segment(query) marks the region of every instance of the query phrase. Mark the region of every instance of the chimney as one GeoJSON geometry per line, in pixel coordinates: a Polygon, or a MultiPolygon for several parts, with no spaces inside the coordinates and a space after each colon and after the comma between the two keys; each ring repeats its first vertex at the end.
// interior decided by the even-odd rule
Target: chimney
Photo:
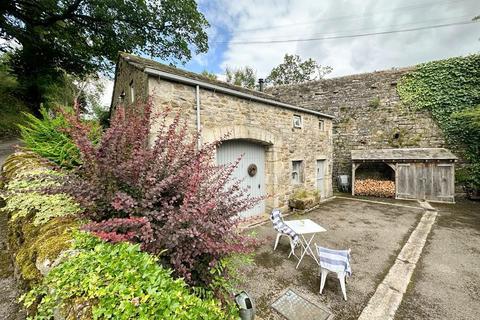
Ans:
{"type": "Polygon", "coordinates": [[[259,87],[259,91],[262,92],[264,91],[264,80],[263,78],[259,78],[258,81],[259,87]]]}

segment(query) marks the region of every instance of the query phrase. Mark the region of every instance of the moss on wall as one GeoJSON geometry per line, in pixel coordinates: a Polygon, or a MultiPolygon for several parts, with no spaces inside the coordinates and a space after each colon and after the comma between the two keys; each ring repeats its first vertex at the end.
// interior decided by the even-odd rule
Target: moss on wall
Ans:
{"type": "Polygon", "coordinates": [[[48,222],[39,226],[34,225],[30,216],[25,218],[19,219],[9,222],[9,244],[16,263],[16,267],[19,272],[20,277],[28,284],[32,282],[36,282],[41,279],[41,273],[36,264],[46,261],[47,259],[52,262],[58,257],[60,253],[70,247],[72,238],[71,230],[78,227],[78,219],[70,217],[61,217],[52,219],[48,222]]]}
{"type": "MultiPolygon", "coordinates": [[[[71,216],[67,217],[59,217],[51,219],[44,224],[34,225],[35,210],[30,210],[27,215],[12,220],[11,218],[14,213],[4,209],[0,211],[0,215],[4,224],[8,224],[8,238],[9,252],[13,257],[17,274],[25,283],[27,286],[41,279],[41,272],[37,266],[44,263],[47,259],[52,263],[62,251],[70,247],[71,235],[71,229],[77,228],[79,223],[77,218],[71,216]]],[[[2,172],[2,177],[4,182],[9,182],[23,174],[34,169],[43,170],[50,166],[47,162],[33,153],[20,152],[10,155],[6,160],[2,172]]],[[[5,203],[0,203],[0,207],[4,207],[5,203]]]]}

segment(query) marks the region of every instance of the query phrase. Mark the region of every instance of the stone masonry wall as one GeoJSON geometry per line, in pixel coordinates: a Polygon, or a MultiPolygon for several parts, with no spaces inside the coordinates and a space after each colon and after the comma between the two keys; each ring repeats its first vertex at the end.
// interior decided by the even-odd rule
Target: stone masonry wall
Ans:
{"type": "Polygon", "coordinates": [[[392,148],[409,147],[445,147],[445,142],[439,128],[431,117],[428,112],[411,110],[401,103],[396,87],[401,77],[412,69],[400,69],[361,74],[329,79],[298,85],[268,88],[267,92],[289,103],[335,116],[333,127],[334,155],[333,177],[343,174],[351,175],[351,149],[359,149],[392,148]]]}
{"type": "Polygon", "coordinates": [[[143,100],[148,96],[147,87],[147,75],[128,63],[123,59],[119,59],[116,71],[114,87],[113,94],[112,106],[115,107],[120,101],[119,97],[124,91],[125,96],[122,102],[128,105],[132,102],[131,92],[130,87],[131,82],[134,89],[135,100],[139,99],[143,100]]]}
{"type": "MultiPolygon", "coordinates": [[[[298,188],[316,189],[316,160],[322,159],[326,160],[324,184],[325,197],[332,197],[332,121],[327,118],[323,118],[325,125],[323,132],[319,128],[319,117],[308,113],[298,112],[275,106],[251,101],[212,91],[201,89],[200,94],[202,138],[204,143],[223,137],[226,133],[230,134],[229,139],[244,139],[259,143],[265,146],[266,154],[266,192],[271,196],[266,201],[266,207],[267,211],[275,207],[283,209],[287,208],[289,196],[298,188]],[[304,183],[297,185],[291,185],[292,160],[304,160],[304,183]],[[294,114],[300,114],[303,118],[303,129],[294,129],[292,123],[294,114]]],[[[173,112],[180,112],[189,119],[190,130],[196,130],[196,102],[195,87],[163,80],[153,77],[149,77],[148,85],[149,91],[153,96],[153,101],[155,108],[171,108],[173,112]]]]}

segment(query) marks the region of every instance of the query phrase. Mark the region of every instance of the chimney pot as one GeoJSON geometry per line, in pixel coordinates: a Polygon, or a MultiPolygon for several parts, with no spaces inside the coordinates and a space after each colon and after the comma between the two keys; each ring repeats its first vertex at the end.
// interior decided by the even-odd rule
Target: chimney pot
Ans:
{"type": "Polygon", "coordinates": [[[259,91],[262,92],[264,91],[264,80],[263,78],[259,78],[258,80],[259,86],[259,91]]]}

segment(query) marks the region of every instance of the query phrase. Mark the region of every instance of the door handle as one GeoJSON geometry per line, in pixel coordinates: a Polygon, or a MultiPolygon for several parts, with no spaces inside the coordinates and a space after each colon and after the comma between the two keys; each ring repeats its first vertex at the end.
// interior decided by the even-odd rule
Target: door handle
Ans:
{"type": "Polygon", "coordinates": [[[261,186],[260,185],[259,183],[258,186],[259,190],[261,186]]]}

